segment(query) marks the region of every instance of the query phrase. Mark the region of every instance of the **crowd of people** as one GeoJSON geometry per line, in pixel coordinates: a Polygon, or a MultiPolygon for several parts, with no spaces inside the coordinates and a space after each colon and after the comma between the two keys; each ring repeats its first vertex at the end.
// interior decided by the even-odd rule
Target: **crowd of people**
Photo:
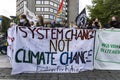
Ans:
{"type": "MultiPolygon", "coordinates": [[[[36,19],[33,21],[29,21],[26,16],[27,15],[22,14],[21,16],[20,14],[18,26],[22,26],[31,27],[42,27],[55,28],[55,27],[60,28],[58,27],[69,28],[73,27],[77,28],[77,27],[72,21],[69,25],[67,22],[67,20],[61,20],[63,21],[56,20],[50,21],[52,22],[48,21],[44,22],[44,20],[42,16],[40,15],[36,15],[36,19]]],[[[14,24],[12,21],[10,24],[10,26],[14,24]]]]}
{"type": "Polygon", "coordinates": [[[55,20],[51,22],[46,21],[48,22],[44,22],[44,20],[42,16],[38,15],[36,15],[36,19],[33,21],[29,21],[26,16],[27,15],[22,14],[24,15],[22,15],[18,18],[20,19],[18,25],[19,26],[33,27],[48,27],[52,28],[57,27],[63,27],[67,28],[70,26],[67,25],[67,21],[65,20],[64,19],[61,23],[55,20]]]}
{"type": "MultiPolygon", "coordinates": [[[[19,21],[18,26],[34,27],[46,27],[53,28],[57,27],[57,28],[61,27],[66,28],[80,28],[81,30],[81,28],[76,26],[74,23],[75,22],[72,22],[69,24],[68,25],[67,20],[64,20],[60,22],[56,20],[55,20],[51,22],[44,22],[44,20],[42,16],[38,15],[37,15],[35,20],[33,21],[29,21],[26,16],[27,15],[22,14],[19,18],[19,21]]],[[[109,22],[108,20],[108,23],[104,25],[102,25],[98,18],[95,18],[91,20],[88,22],[87,23],[85,27],[83,28],[86,29],[95,29],[110,28],[120,28],[120,21],[117,16],[113,16],[109,22]]],[[[10,24],[10,26],[12,25],[14,24],[10,24]]]]}
{"type": "Polygon", "coordinates": [[[116,16],[112,16],[111,20],[109,21],[107,21],[109,22],[103,25],[101,23],[98,19],[99,18],[96,18],[90,21],[87,26],[87,29],[98,29],[107,28],[105,29],[112,28],[118,28],[119,30],[120,26],[120,21],[118,17],[116,16]]]}
{"type": "MultiPolygon", "coordinates": [[[[39,16],[37,15],[34,23],[34,21],[29,21],[26,16],[26,14],[25,16],[24,14],[20,16],[19,19],[19,23],[17,25],[20,26],[27,27],[46,27],[53,28],[57,27],[57,28],[61,27],[66,28],[77,28],[81,29],[81,28],[76,26],[74,23],[75,22],[71,22],[68,26],[68,24],[66,20],[63,20],[61,24],[60,22],[53,20],[55,21],[49,22],[44,22],[44,20],[42,16],[39,16]]],[[[105,25],[102,25],[98,18],[95,18],[88,22],[87,23],[85,28],[83,29],[96,29],[111,28],[116,28],[120,29],[120,20],[117,18],[119,17],[113,16],[110,21],[107,21],[109,22],[105,25]]],[[[17,24],[14,23],[12,21],[10,24],[10,27],[8,28],[8,31],[12,29],[10,28],[11,27],[17,24]]],[[[9,36],[11,33],[8,33],[9,36]]],[[[13,40],[15,39],[10,39],[13,40]]],[[[9,43],[8,45],[10,45],[9,43]]]]}

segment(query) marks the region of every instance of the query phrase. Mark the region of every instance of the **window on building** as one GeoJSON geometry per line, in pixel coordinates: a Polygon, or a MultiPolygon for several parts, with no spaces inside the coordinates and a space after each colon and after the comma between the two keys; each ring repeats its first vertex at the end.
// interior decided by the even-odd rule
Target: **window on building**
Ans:
{"type": "Polygon", "coordinates": [[[67,11],[65,14],[67,15],[67,11]]]}
{"type": "Polygon", "coordinates": [[[67,20],[67,17],[64,18],[67,20]]]}
{"type": "Polygon", "coordinates": [[[54,19],[54,16],[52,15],[50,15],[50,19],[54,19]]]}
{"type": "Polygon", "coordinates": [[[24,1],[24,4],[27,4],[27,1],[24,1]]]}
{"type": "Polygon", "coordinates": [[[42,2],[40,0],[36,0],[36,4],[41,4],[42,2]]]}
{"type": "Polygon", "coordinates": [[[66,14],[65,13],[61,14],[65,17],[66,14]]]}
{"type": "Polygon", "coordinates": [[[64,6],[63,8],[64,12],[66,9],[64,6]]]}
{"type": "Polygon", "coordinates": [[[47,1],[44,1],[44,4],[49,4],[51,2],[47,1]]]}
{"type": "Polygon", "coordinates": [[[36,11],[44,11],[44,8],[36,8],[36,11]]]}
{"type": "Polygon", "coordinates": [[[24,10],[20,9],[20,13],[24,10]]]}
{"type": "Polygon", "coordinates": [[[49,18],[49,15],[44,15],[44,18],[49,18]]]}
{"type": "Polygon", "coordinates": [[[59,0],[60,3],[62,0],[59,0]]]}
{"type": "Polygon", "coordinates": [[[22,7],[24,3],[22,3],[21,6],[22,7]]]}
{"type": "Polygon", "coordinates": [[[44,8],[41,8],[41,11],[44,11],[44,8]]]}
{"type": "Polygon", "coordinates": [[[23,12],[24,12],[24,9],[20,10],[23,12]]]}
{"type": "Polygon", "coordinates": [[[58,7],[56,3],[54,3],[54,7],[58,7]]]}
{"type": "Polygon", "coordinates": [[[49,8],[44,8],[44,11],[49,11],[49,8]]]}
{"type": "Polygon", "coordinates": [[[65,8],[62,9],[65,11],[65,8]]]}
{"type": "Polygon", "coordinates": [[[68,9],[66,6],[66,11],[68,9]]]}
{"type": "Polygon", "coordinates": [[[52,2],[50,2],[50,5],[54,6],[54,3],[52,2]]]}
{"type": "Polygon", "coordinates": [[[41,11],[41,8],[36,8],[36,11],[41,11]]]}
{"type": "Polygon", "coordinates": [[[65,2],[63,2],[63,5],[65,5],[65,2]]]}
{"type": "Polygon", "coordinates": [[[43,13],[41,16],[44,17],[43,13]]]}
{"type": "Polygon", "coordinates": [[[67,1],[65,4],[68,5],[67,1]]]}
{"type": "Polygon", "coordinates": [[[54,10],[55,15],[57,12],[57,10],[54,10]]]}
{"type": "Polygon", "coordinates": [[[59,8],[59,5],[57,5],[57,8],[59,8]]]}
{"type": "Polygon", "coordinates": [[[19,6],[21,7],[21,3],[19,6]]]}
{"type": "Polygon", "coordinates": [[[54,11],[51,7],[50,10],[50,12],[53,12],[54,11]]]}
{"type": "Polygon", "coordinates": [[[44,4],[44,1],[41,1],[41,4],[44,4]]]}

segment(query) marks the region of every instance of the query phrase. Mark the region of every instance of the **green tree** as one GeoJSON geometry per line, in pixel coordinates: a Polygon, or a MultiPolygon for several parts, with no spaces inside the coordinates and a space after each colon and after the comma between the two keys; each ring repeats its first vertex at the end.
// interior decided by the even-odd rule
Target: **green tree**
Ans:
{"type": "Polygon", "coordinates": [[[6,32],[8,28],[10,23],[10,19],[4,16],[2,16],[2,32],[6,32]]]}
{"type": "Polygon", "coordinates": [[[17,25],[19,22],[19,16],[9,16],[12,18],[11,21],[12,22],[16,23],[17,25]]]}
{"type": "Polygon", "coordinates": [[[98,18],[102,23],[102,24],[106,23],[110,20],[113,15],[115,15],[120,16],[120,0],[92,0],[93,5],[92,6],[88,6],[88,8],[90,12],[90,17],[93,18],[98,18]]]}
{"type": "Polygon", "coordinates": [[[15,16],[17,17],[13,19],[16,24],[20,23],[19,22],[19,16],[15,16]]]}

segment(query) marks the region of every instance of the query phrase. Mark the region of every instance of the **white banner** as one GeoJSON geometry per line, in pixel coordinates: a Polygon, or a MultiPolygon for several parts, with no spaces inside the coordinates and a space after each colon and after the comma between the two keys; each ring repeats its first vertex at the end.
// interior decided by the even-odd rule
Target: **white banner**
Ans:
{"type": "Polygon", "coordinates": [[[14,43],[13,57],[12,62],[12,74],[16,74],[25,72],[50,73],[77,73],[81,71],[88,70],[92,70],[93,68],[93,48],[95,31],[91,30],[70,29],[66,29],[58,28],[60,29],[40,28],[27,28],[17,27],[16,32],[14,43]]]}
{"type": "Polygon", "coordinates": [[[24,13],[29,21],[31,21],[35,22],[36,18],[35,14],[29,10],[26,6],[25,4],[24,6],[24,13]]]}
{"type": "Polygon", "coordinates": [[[120,70],[120,39],[119,34],[120,36],[120,30],[116,29],[117,30],[113,29],[115,30],[100,30],[96,31],[96,35],[95,46],[95,54],[96,52],[94,59],[94,65],[95,69],[111,70],[120,70]]]}

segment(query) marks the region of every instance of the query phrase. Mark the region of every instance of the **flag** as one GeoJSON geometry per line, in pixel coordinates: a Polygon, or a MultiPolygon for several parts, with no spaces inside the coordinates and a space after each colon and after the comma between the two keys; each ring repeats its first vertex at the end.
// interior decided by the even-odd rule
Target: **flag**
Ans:
{"type": "Polygon", "coordinates": [[[86,9],[84,8],[78,16],[77,15],[75,22],[76,20],[76,25],[82,28],[85,28],[87,20],[86,13],[86,9]]]}
{"type": "Polygon", "coordinates": [[[62,0],[62,1],[59,6],[58,10],[57,15],[58,16],[62,14],[63,4],[64,0],[62,0]]]}
{"type": "Polygon", "coordinates": [[[25,4],[24,6],[24,13],[29,21],[31,21],[35,22],[36,18],[35,14],[29,10],[26,6],[25,4]]]}

